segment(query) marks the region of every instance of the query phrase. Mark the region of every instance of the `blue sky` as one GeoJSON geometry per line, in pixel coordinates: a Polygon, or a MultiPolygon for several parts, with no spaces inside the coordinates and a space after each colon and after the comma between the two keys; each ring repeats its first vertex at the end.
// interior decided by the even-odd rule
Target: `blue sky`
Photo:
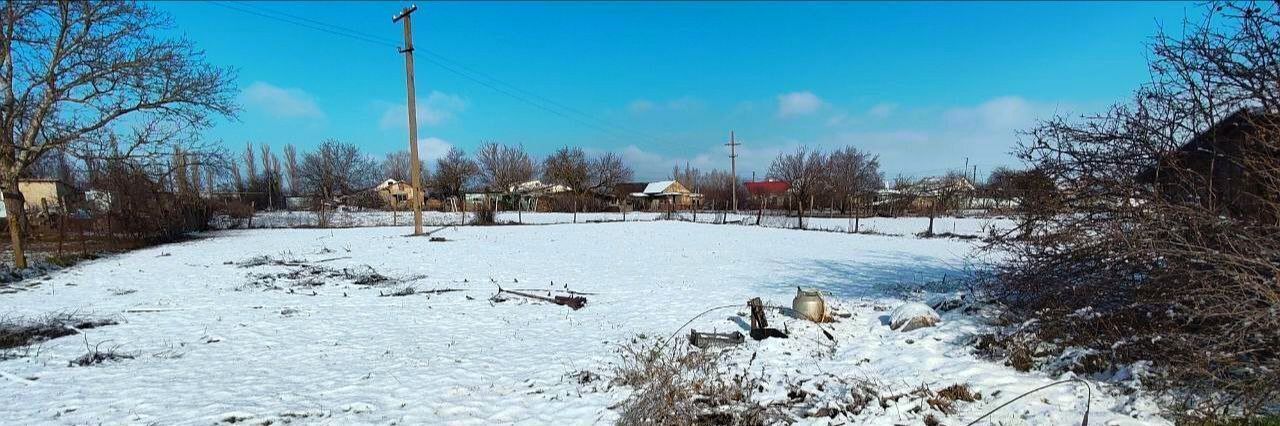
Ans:
{"type": "MultiPolygon", "coordinates": [[[[803,145],[828,149],[849,144],[879,154],[886,174],[928,175],[963,166],[966,157],[984,173],[996,165],[1018,165],[1010,155],[1017,131],[1053,114],[1093,112],[1122,99],[1148,78],[1145,46],[1160,24],[1176,29],[1184,16],[1200,16],[1195,4],[1142,2],[1062,3],[728,3],[423,2],[414,17],[420,136],[429,159],[453,145],[470,151],[484,141],[520,143],[539,156],[565,145],[622,153],[642,180],[664,177],[674,165],[728,169],[726,141],[732,129],[741,141],[740,175],[764,174],[775,154],[803,145]],[[468,74],[555,111],[557,115],[432,64],[427,51],[495,79],[468,74]]],[[[328,137],[353,142],[378,156],[407,146],[403,57],[391,46],[336,35],[255,15],[276,12],[348,28],[387,44],[399,45],[403,32],[390,18],[409,2],[261,2],[229,6],[199,2],[157,2],[153,6],[171,15],[177,31],[206,51],[208,62],[237,68],[242,112],[236,120],[220,123],[207,135],[240,150],[246,141],[307,149],[328,137]]]]}

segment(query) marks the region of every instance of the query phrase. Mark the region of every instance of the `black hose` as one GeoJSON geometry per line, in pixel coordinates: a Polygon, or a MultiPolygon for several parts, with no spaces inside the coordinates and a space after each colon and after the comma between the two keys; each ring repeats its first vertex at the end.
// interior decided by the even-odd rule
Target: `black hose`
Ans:
{"type": "Polygon", "coordinates": [[[1091,407],[1092,389],[1088,382],[1077,378],[1073,378],[1052,383],[1033,389],[1018,396],[1000,405],[967,424],[967,426],[972,426],[978,422],[999,410],[1024,397],[1036,392],[1046,389],[1050,387],[1066,383],[1077,382],[1084,384],[1087,391],[1087,397],[1085,410],[1081,426],[1087,426],[1091,407]]]}

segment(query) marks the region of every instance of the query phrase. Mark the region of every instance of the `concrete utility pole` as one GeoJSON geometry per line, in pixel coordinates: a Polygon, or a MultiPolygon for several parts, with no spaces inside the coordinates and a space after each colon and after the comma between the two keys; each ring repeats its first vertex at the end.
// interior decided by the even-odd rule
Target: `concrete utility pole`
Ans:
{"type": "Polygon", "coordinates": [[[422,201],[423,195],[421,181],[421,174],[417,138],[416,103],[411,19],[411,13],[417,10],[416,4],[405,9],[393,18],[393,23],[403,20],[404,37],[405,47],[399,51],[405,55],[406,67],[408,122],[409,126],[410,163],[412,195],[412,205],[414,213],[414,235],[423,235],[422,210],[422,201]]]}
{"type": "Polygon", "coordinates": [[[733,182],[733,186],[731,187],[732,199],[732,204],[734,213],[738,212],[737,192],[738,178],[736,174],[736,147],[742,144],[737,143],[734,135],[734,131],[731,130],[731,136],[730,141],[725,145],[730,147],[731,151],[730,157],[731,161],[731,173],[733,182]]]}

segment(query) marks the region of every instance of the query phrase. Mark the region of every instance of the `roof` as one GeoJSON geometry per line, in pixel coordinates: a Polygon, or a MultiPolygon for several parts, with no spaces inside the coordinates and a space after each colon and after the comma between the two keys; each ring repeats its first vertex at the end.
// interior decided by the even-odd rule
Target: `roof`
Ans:
{"type": "Polygon", "coordinates": [[[66,185],[70,185],[65,182],[59,179],[49,178],[21,178],[18,183],[56,183],[66,185]]]}
{"type": "Polygon", "coordinates": [[[749,193],[753,195],[773,195],[785,193],[786,191],[790,189],[790,182],[778,180],[769,179],[771,180],[752,182],[745,182],[744,185],[749,193]]]}
{"type": "Polygon", "coordinates": [[[614,192],[618,194],[629,194],[642,193],[649,183],[643,182],[629,182],[625,183],[621,183],[614,186],[614,192]]]}
{"type": "Polygon", "coordinates": [[[642,192],[646,194],[659,194],[664,193],[666,189],[677,181],[671,180],[666,181],[661,181],[648,183],[642,192]]]}
{"type": "Polygon", "coordinates": [[[394,179],[387,179],[378,185],[375,189],[381,190],[385,190],[392,186],[402,183],[394,179]]]}
{"type": "MultiPolygon", "coordinates": [[[[1218,121],[1208,128],[1192,137],[1187,142],[1162,157],[1170,158],[1213,155],[1214,148],[1228,148],[1226,143],[1238,141],[1231,135],[1256,131],[1254,122],[1263,119],[1267,119],[1273,122],[1278,118],[1275,114],[1269,114],[1260,109],[1248,108],[1242,108],[1218,121]]],[[[1149,183],[1154,182],[1157,176],[1157,168],[1162,166],[1158,163],[1144,168],[1137,176],[1137,181],[1149,183]]]]}

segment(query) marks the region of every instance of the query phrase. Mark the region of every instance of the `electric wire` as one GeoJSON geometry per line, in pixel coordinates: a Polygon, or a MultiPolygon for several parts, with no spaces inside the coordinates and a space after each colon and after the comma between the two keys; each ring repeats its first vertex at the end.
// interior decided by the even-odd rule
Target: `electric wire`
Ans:
{"type": "MultiPolygon", "coordinates": [[[[644,139],[659,141],[656,137],[594,117],[580,110],[537,94],[506,82],[427,49],[415,47],[415,52],[424,54],[421,58],[442,69],[507,96],[561,117],[605,133],[622,140],[637,136],[644,139]],[[624,136],[620,133],[631,133],[624,136]]],[[[248,4],[216,1],[210,3],[229,9],[334,35],[388,47],[400,48],[399,44],[383,38],[340,26],[312,19],[248,4]]]]}

